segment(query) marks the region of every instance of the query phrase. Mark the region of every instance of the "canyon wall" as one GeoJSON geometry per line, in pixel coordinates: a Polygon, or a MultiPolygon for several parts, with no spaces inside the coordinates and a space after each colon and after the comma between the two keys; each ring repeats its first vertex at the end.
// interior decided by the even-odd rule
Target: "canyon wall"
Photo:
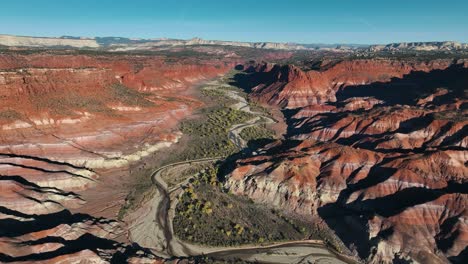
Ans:
{"type": "Polygon", "coordinates": [[[44,53],[25,54],[10,52],[0,55],[0,173],[0,238],[0,262],[22,262],[65,263],[85,261],[89,263],[161,263],[162,259],[128,240],[125,223],[114,220],[127,194],[129,182],[135,181],[129,173],[129,166],[178,141],[180,134],[177,130],[177,122],[191,113],[193,109],[200,107],[201,103],[192,97],[189,88],[198,82],[219,76],[232,67],[232,62],[189,59],[182,59],[175,63],[167,61],[163,56],[105,55],[75,55],[44,53]]]}
{"type": "MultiPolygon", "coordinates": [[[[248,86],[252,91],[252,96],[262,102],[288,109],[293,109],[310,105],[336,101],[336,94],[338,90],[343,89],[349,86],[366,85],[378,82],[389,82],[393,78],[400,78],[411,72],[427,72],[439,69],[444,69],[453,64],[453,60],[435,60],[427,62],[403,62],[394,60],[382,59],[370,59],[368,60],[346,60],[332,65],[325,70],[317,71],[313,70],[309,71],[304,71],[293,65],[282,65],[265,63],[249,65],[246,71],[253,73],[244,79],[243,76],[239,76],[237,81],[243,86],[248,86]]],[[[468,62],[460,61],[460,65],[468,62]]]]}
{"type": "Polygon", "coordinates": [[[468,241],[467,208],[468,113],[467,108],[468,66],[465,61],[441,60],[426,62],[382,60],[347,60],[317,71],[303,71],[297,67],[266,64],[250,65],[243,74],[235,77],[237,84],[249,90],[253,99],[283,109],[288,126],[286,140],[274,142],[237,161],[226,182],[226,187],[236,194],[247,195],[256,201],[306,216],[320,216],[342,241],[363,258],[372,263],[388,263],[411,260],[426,263],[462,262],[466,258],[468,241]]]}

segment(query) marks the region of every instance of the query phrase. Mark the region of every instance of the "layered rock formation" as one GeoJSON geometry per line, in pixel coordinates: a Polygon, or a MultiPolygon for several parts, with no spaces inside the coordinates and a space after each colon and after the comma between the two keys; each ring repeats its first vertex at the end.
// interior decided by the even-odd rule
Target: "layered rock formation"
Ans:
{"type": "Polygon", "coordinates": [[[0,46],[15,47],[55,48],[71,47],[76,48],[106,49],[113,51],[148,50],[157,48],[180,47],[190,47],[203,46],[214,47],[218,46],[229,47],[238,47],[265,50],[280,50],[287,51],[310,50],[335,51],[338,52],[351,51],[362,48],[368,48],[370,45],[324,44],[307,44],[264,42],[247,42],[214,40],[207,40],[199,38],[194,38],[185,40],[181,39],[156,38],[150,39],[145,39],[118,37],[75,37],[71,36],[53,37],[30,37],[26,36],[0,35],[0,46]]]}
{"type": "Polygon", "coordinates": [[[0,45],[9,46],[14,46],[19,47],[17,46],[36,47],[49,47],[66,46],[78,48],[88,47],[89,48],[96,48],[100,46],[94,39],[81,38],[75,39],[50,38],[42,37],[13,36],[13,35],[0,35],[0,45]]]}
{"type": "Polygon", "coordinates": [[[453,64],[452,60],[438,60],[427,62],[412,62],[404,63],[394,60],[371,60],[348,60],[334,64],[321,71],[303,71],[293,65],[279,65],[265,63],[252,65],[248,67],[247,71],[253,73],[247,77],[240,75],[237,81],[240,85],[244,86],[252,90],[252,96],[262,102],[288,109],[292,109],[317,104],[336,101],[336,92],[349,86],[364,85],[379,82],[389,82],[393,78],[400,78],[413,71],[427,72],[438,69],[444,69],[453,64]]]}
{"type": "Polygon", "coordinates": [[[393,43],[380,45],[336,44],[306,44],[286,43],[264,42],[248,42],[213,40],[207,40],[199,38],[194,38],[185,40],[181,39],[156,38],[152,39],[142,39],[119,37],[75,37],[71,36],[53,37],[34,37],[26,36],[0,35],[0,45],[11,47],[62,48],[64,47],[81,48],[105,48],[113,51],[146,50],[161,47],[190,47],[202,45],[207,46],[222,46],[239,47],[259,49],[286,50],[292,51],[305,50],[315,50],[341,52],[364,51],[371,53],[380,51],[391,52],[422,51],[459,51],[468,49],[468,44],[454,41],[426,42],[411,42],[393,43]]]}
{"type": "Polygon", "coordinates": [[[304,50],[308,48],[298,44],[282,43],[260,42],[241,42],[231,41],[207,40],[196,38],[187,40],[175,39],[134,39],[113,37],[103,38],[91,38],[71,37],[67,36],[63,37],[34,37],[5,35],[0,35],[0,45],[18,47],[62,47],[85,48],[105,48],[109,47],[114,50],[142,50],[155,47],[160,47],[164,46],[169,47],[192,46],[204,45],[215,46],[229,46],[262,49],[291,50],[304,50]]]}
{"type": "MultiPolygon", "coordinates": [[[[460,262],[466,258],[468,241],[466,176],[467,172],[467,63],[463,61],[439,60],[420,62],[369,59],[333,62],[316,71],[304,71],[297,67],[268,64],[250,65],[244,73],[234,79],[250,91],[252,98],[283,110],[289,127],[286,140],[273,143],[238,161],[225,185],[235,193],[248,195],[256,200],[306,216],[320,216],[352,250],[373,263],[410,260],[428,263],[460,262]]],[[[70,55],[69,51],[20,53],[8,51],[0,54],[0,221],[0,262],[23,262],[64,263],[86,261],[93,263],[157,263],[163,260],[128,240],[125,223],[114,220],[127,194],[126,185],[130,180],[129,166],[178,141],[177,123],[201,104],[190,96],[187,89],[199,81],[215,77],[228,71],[240,56],[222,53],[224,59],[210,60],[192,57],[171,58],[158,56],[96,54],[92,55],[70,55]]],[[[198,46],[197,51],[219,55],[216,50],[198,46]]],[[[291,52],[269,54],[273,57],[290,58],[291,52]]]]}
{"type": "Polygon", "coordinates": [[[453,41],[445,41],[441,42],[421,42],[399,43],[393,43],[385,45],[374,45],[368,48],[371,51],[405,51],[409,50],[416,51],[451,51],[464,49],[468,49],[468,44],[464,43],[461,43],[453,41]]]}
{"type": "Polygon", "coordinates": [[[9,52],[0,56],[0,201],[0,263],[19,262],[67,263],[84,261],[88,263],[160,263],[162,259],[128,241],[124,223],[114,220],[127,193],[126,184],[132,181],[128,171],[130,165],[178,141],[180,134],[176,130],[177,122],[191,113],[201,103],[187,95],[187,89],[196,82],[215,77],[229,70],[232,63],[228,61],[202,61],[194,59],[181,60],[175,63],[167,62],[164,57],[144,56],[74,55],[43,53],[24,55],[9,52]]]}
{"type": "Polygon", "coordinates": [[[228,178],[226,185],[234,193],[247,195],[257,201],[307,216],[320,216],[348,246],[363,258],[374,263],[406,261],[414,260],[423,263],[461,262],[466,259],[468,241],[467,206],[468,117],[467,108],[468,67],[464,61],[433,61],[424,63],[384,60],[359,60],[341,62],[320,71],[304,72],[294,66],[258,65],[247,68],[250,73],[237,76],[237,83],[251,89],[252,97],[260,101],[283,109],[288,123],[287,140],[273,143],[255,151],[255,155],[240,159],[228,178]]]}

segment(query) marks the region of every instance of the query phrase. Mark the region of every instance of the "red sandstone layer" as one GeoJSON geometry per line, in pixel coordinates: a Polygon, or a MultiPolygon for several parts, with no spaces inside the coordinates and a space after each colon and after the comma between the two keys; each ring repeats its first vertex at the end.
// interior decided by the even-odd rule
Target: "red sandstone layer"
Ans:
{"type": "Polygon", "coordinates": [[[2,236],[0,262],[39,261],[46,263],[67,263],[81,260],[96,263],[107,261],[137,263],[160,263],[161,259],[136,246],[115,242],[125,241],[126,231],[122,223],[112,219],[125,198],[125,190],[119,190],[118,183],[129,181],[128,166],[178,141],[180,134],[176,128],[179,120],[191,114],[192,110],[200,106],[200,102],[185,94],[188,88],[200,81],[216,77],[226,72],[233,64],[229,61],[199,61],[192,59],[181,60],[176,63],[169,62],[163,57],[150,56],[102,55],[97,56],[44,54],[20,55],[2,55],[0,57],[0,148],[0,238],[2,236]]]}
{"type": "Polygon", "coordinates": [[[293,66],[275,66],[267,64],[248,69],[252,73],[239,77],[238,81],[252,89],[252,98],[283,109],[296,108],[285,112],[289,130],[286,141],[272,144],[256,151],[256,156],[239,159],[226,184],[234,193],[247,195],[255,200],[300,214],[320,216],[350,248],[355,250],[362,257],[373,263],[389,263],[400,259],[415,260],[421,263],[435,263],[460,262],[465,256],[468,243],[467,207],[468,115],[467,108],[468,66],[465,62],[435,61],[422,63],[382,60],[343,61],[323,71],[303,71],[293,66]]]}

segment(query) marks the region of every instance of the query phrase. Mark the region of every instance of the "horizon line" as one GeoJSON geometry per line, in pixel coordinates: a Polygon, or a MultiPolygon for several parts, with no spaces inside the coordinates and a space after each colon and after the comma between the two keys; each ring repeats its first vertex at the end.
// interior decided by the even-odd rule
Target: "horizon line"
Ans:
{"type": "Polygon", "coordinates": [[[365,45],[369,46],[382,45],[386,45],[402,43],[423,43],[446,42],[454,42],[462,44],[468,44],[464,42],[456,40],[442,40],[420,41],[402,41],[383,43],[369,43],[337,42],[333,43],[321,42],[311,42],[307,43],[295,42],[289,42],[267,41],[246,41],[219,39],[210,39],[197,37],[185,38],[159,37],[137,37],[104,35],[98,36],[86,36],[66,35],[56,36],[48,35],[50,36],[40,35],[18,35],[14,34],[2,33],[0,31],[0,36],[26,37],[37,38],[52,38],[58,39],[62,38],[69,37],[80,39],[90,39],[88,40],[99,38],[123,38],[133,40],[151,40],[155,41],[160,40],[181,40],[186,41],[194,39],[199,39],[209,41],[241,42],[242,43],[277,43],[284,44],[307,45],[365,45]]]}

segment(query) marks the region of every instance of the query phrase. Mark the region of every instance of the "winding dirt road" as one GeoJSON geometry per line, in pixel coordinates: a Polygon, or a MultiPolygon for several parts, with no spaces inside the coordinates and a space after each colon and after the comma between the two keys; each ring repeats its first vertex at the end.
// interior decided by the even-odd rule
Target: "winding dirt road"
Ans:
{"type": "MultiPolygon", "coordinates": [[[[226,90],[225,93],[226,95],[235,100],[239,102],[231,106],[231,108],[245,112],[256,116],[252,119],[240,124],[237,124],[231,127],[228,134],[228,138],[241,150],[246,148],[247,144],[243,138],[240,135],[243,129],[254,126],[265,124],[269,124],[276,123],[276,121],[264,115],[264,113],[256,112],[252,111],[246,99],[238,94],[237,92],[230,90],[226,90]]],[[[222,84],[218,87],[225,87],[227,86],[222,84]]]]}
{"type": "MultiPolygon", "coordinates": [[[[177,198],[181,188],[187,181],[179,184],[170,189],[160,175],[166,170],[179,166],[213,162],[221,159],[219,157],[185,161],[174,163],[159,168],[151,174],[153,183],[156,187],[155,193],[152,199],[131,215],[134,217],[130,219],[130,239],[145,247],[151,248],[156,254],[167,258],[174,257],[207,256],[219,259],[239,259],[264,263],[349,263],[354,261],[327,248],[323,241],[317,240],[294,241],[269,245],[229,247],[212,247],[192,244],[181,241],[174,235],[173,221],[178,200],[177,198]]],[[[229,139],[240,149],[246,148],[246,142],[239,136],[243,128],[272,122],[276,122],[270,118],[265,116],[261,113],[251,111],[247,101],[234,91],[224,89],[225,94],[238,101],[232,108],[256,115],[256,117],[244,123],[234,125],[229,132],[229,139]]],[[[218,83],[210,83],[210,86],[223,86],[218,83]]]]}

